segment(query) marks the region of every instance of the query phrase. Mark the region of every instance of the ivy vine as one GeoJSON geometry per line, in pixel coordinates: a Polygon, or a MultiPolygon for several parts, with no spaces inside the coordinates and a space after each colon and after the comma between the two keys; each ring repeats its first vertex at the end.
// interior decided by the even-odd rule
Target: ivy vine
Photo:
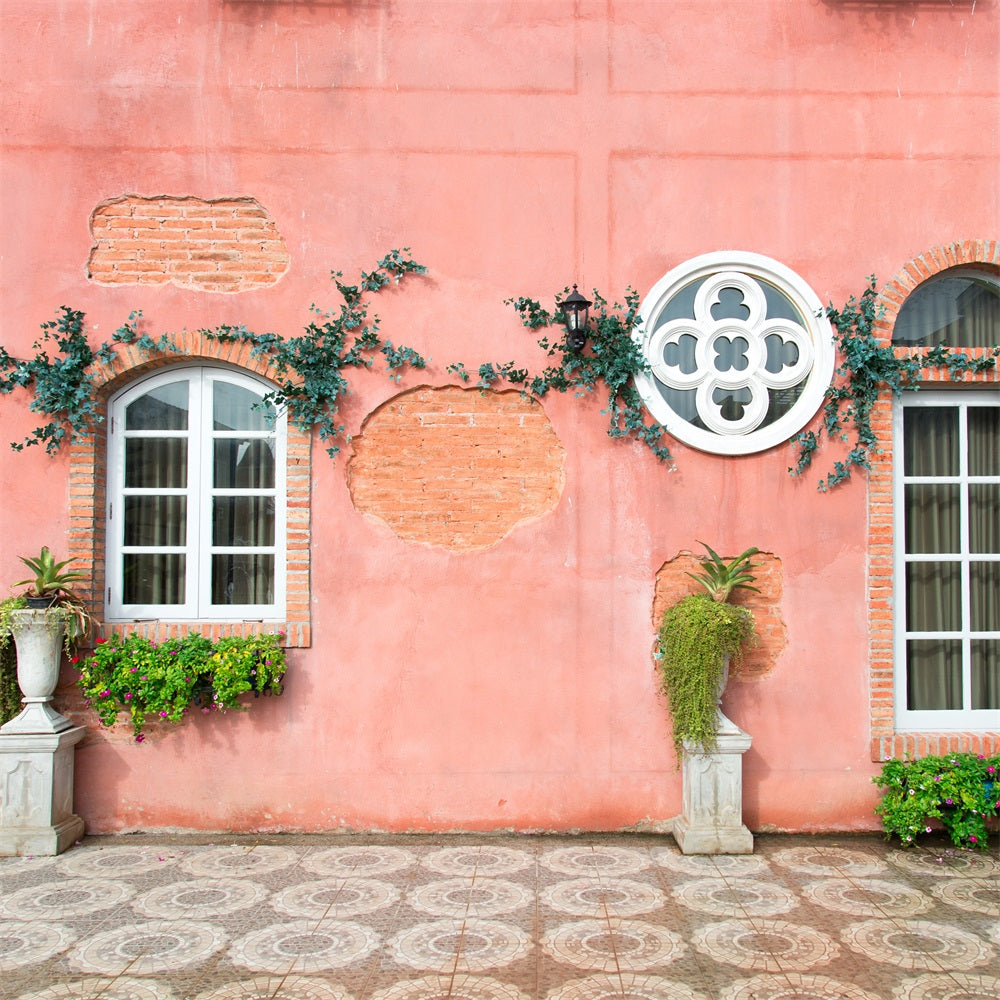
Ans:
{"type": "MultiPolygon", "coordinates": [[[[266,357],[274,373],[275,388],[264,397],[265,406],[286,409],[290,419],[305,432],[316,431],[332,457],[338,452],[346,430],[338,420],[339,401],[349,390],[348,369],[370,368],[380,353],[390,378],[399,379],[402,368],[424,369],[427,361],[415,350],[381,338],[378,315],[369,315],[369,297],[410,275],[427,273],[405,248],[388,252],[370,272],[362,271],[356,284],[348,284],[338,270],[330,275],[343,300],[338,310],[324,311],[312,304],[313,317],[301,336],[285,339],[274,333],[257,334],[240,325],[201,330],[209,339],[250,344],[253,357],[266,357]]],[[[820,427],[793,436],[798,458],[789,473],[797,477],[809,469],[824,437],[851,443],[848,452],[817,485],[825,491],[848,479],[855,468],[867,469],[880,444],[870,419],[880,392],[918,390],[925,368],[945,368],[954,380],[996,368],[999,346],[979,358],[941,346],[904,355],[880,340],[874,329],[880,313],[874,275],[859,298],[851,297],[842,309],[827,307],[841,361],[825,394],[820,427]]],[[[664,426],[649,419],[633,377],[650,369],[634,335],[639,323],[639,294],[628,287],[623,303],[610,303],[595,289],[588,345],[582,352],[571,348],[560,330],[565,318],[559,306],[552,312],[528,297],[505,300],[518,313],[523,327],[533,332],[558,327],[561,335],[551,339],[544,331],[536,342],[552,361],[536,374],[510,361],[481,363],[477,370],[479,387],[485,390],[505,382],[539,398],[553,391],[585,395],[601,389],[605,394],[609,437],[638,439],[661,461],[672,464],[664,426]]],[[[96,393],[95,367],[112,363],[117,345],[128,344],[148,353],[179,351],[168,333],[156,339],[138,329],[142,314],[134,311],[108,342],[92,349],[84,331],[84,313],[61,306],[56,319],[43,323],[30,359],[15,359],[0,345],[0,395],[22,387],[34,393],[29,408],[46,419],[22,441],[11,443],[15,450],[38,444],[54,455],[65,440],[87,435],[103,418],[96,393]]],[[[446,370],[467,383],[472,376],[463,362],[448,365],[446,370]]]]}
{"type": "MultiPolygon", "coordinates": [[[[380,352],[391,377],[398,379],[401,368],[424,369],[427,362],[416,350],[405,346],[396,346],[379,336],[379,318],[369,314],[368,293],[377,293],[389,285],[399,283],[407,274],[424,274],[427,268],[411,258],[408,248],[387,253],[370,273],[362,270],[358,284],[346,284],[340,271],[331,272],[331,276],[344,301],[337,312],[324,312],[314,304],[310,308],[315,317],[307,326],[303,335],[285,340],[274,333],[256,334],[242,326],[221,326],[213,330],[201,330],[206,337],[224,342],[250,343],[253,357],[268,357],[278,386],[264,397],[264,404],[286,409],[290,419],[305,432],[316,429],[321,440],[335,442],[345,435],[345,427],[337,421],[339,399],[350,389],[344,369],[372,367],[375,354],[380,352]]],[[[332,457],[340,450],[334,442],[326,450],[332,457]]]]}
{"type": "MultiPolygon", "coordinates": [[[[315,317],[302,336],[285,340],[273,333],[256,334],[243,327],[224,326],[200,332],[211,339],[251,343],[253,356],[266,356],[275,367],[277,387],[265,397],[264,403],[286,408],[291,419],[306,432],[316,428],[322,441],[334,441],[344,435],[344,427],[336,422],[338,401],[350,388],[343,369],[372,366],[374,354],[381,352],[391,376],[397,378],[402,367],[424,368],[425,360],[415,350],[380,339],[378,316],[369,316],[368,294],[373,294],[411,274],[423,274],[427,269],[413,260],[406,249],[388,252],[370,272],[362,271],[357,285],[346,284],[340,271],[330,274],[343,299],[339,311],[325,312],[311,305],[315,317]]],[[[143,313],[134,311],[108,342],[92,349],[85,333],[83,312],[62,305],[56,319],[41,324],[42,336],[32,344],[33,356],[25,360],[14,358],[0,345],[0,395],[21,387],[34,393],[29,408],[47,419],[22,441],[10,444],[17,452],[30,445],[44,445],[48,454],[55,454],[64,441],[87,435],[103,419],[96,392],[96,366],[112,364],[117,344],[134,345],[144,352],[180,352],[168,333],[156,339],[138,329],[143,313]]],[[[332,456],[339,450],[335,442],[327,450],[332,456]]]]}
{"type": "Polygon", "coordinates": [[[860,298],[852,296],[840,311],[829,304],[826,311],[835,329],[835,342],[842,361],[835,371],[836,380],[826,390],[819,431],[802,431],[791,439],[798,448],[797,464],[788,470],[792,476],[802,475],[810,466],[824,433],[828,439],[850,442],[850,448],[843,461],[834,461],[832,470],[817,484],[820,491],[826,491],[850,478],[853,468],[870,469],[871,456],[881,451],[878,437],[871,424],[871,414],[880,394],[888,388],[898,397],[905,391],[918,391],[925,369],[945,367],[953,380],[961,380],[966,373],[976,374],[995,369],[1000,347],[993,347],[985,356],[975,357],[940,345],[908,355],[897,354],[896,348],[881,341],[874,329],[882,314],[873,274],[860,298]]]}
{"type": "MultiPolygon", "coordinates": [[[[608,302],[597,290],[593,292],[592,324],[588,329],[588,349],[577,351],[569,347],[564,336],[554,341],[544,334],[536,342],[553,362],[535,374],[510,362],[481,364],[478,368],[479,388],[488,389],[503,381],[520,388],[524,392],[541,398],[550,391],[565,392],[572,389],[579,395],[594,392],[602,382],[608,398],[606,408],[601,412],[608,416],[608,435],[613,438],[629,437],[646,444],[661,462],[673,462],[670,453],[663,441],[666,430],[663,425],[649,420],[633,378],[638,373],[648,371],[649,367],[633,334],[638,324],[639,294],[628,287],[624,304],[608,302]]],[[[565,320],[559,308],[550,313],[537,300],[521,297],[505,301],[518,312],[524,328],[534,331],[562,325],[565,320]]],[[[467,382],[472,377],[462,362],[447,366],[447,370],[467,382]]],[[[565,288],[557,302],[569,292],[565,288]]]]}

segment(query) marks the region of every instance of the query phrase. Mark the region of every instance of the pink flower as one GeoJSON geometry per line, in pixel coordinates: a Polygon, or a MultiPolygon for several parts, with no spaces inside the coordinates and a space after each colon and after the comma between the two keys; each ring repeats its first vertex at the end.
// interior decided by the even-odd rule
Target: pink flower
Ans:
{"type": "Polygon", "coordinates": [[[167,717],[168,713],[165,711],[160,711],[159,714],[160,717],[167,717]]]}
{"type": "Polygon", "coordinates": [[[139,733],[141,734],[136,735],[135,740],[135,742],[139,743],[143,742],[145,738],[143,734],[139,733]]]}
{"type": "Polygon", "coordinates": [[[76,656],[74,656],[70,658],[69,662],[72,664],[76,664],[80,662],[80,657],[76,656]]]}
{"type": "Polygon", "coordinates": [[[133,695],[129,692],[125,693],[124,698],[126,700],[131,700],[132,696],[133,695]]]}
{"type": "Polygon", "coordinates": [[[978,842],[978,838],[974,835],[970,835],[969,839],[971,843],[976,843],[978,842]]]}

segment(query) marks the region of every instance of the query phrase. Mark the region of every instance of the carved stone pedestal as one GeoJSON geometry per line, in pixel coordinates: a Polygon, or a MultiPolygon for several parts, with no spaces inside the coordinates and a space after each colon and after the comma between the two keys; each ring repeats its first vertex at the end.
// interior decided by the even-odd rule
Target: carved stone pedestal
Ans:
{"type": "Polygon", "coordinates": [[[753,835],[742,821],[742,755],[751,747],[751,737],[722,715],[716,751],[705,754],[685,744],[685,756],[682,764],[683,796],[682,815],[674,824],[673,835],[683,854],[749,854],[753,852],[753,835]]]}
{"type": "Polygon", "coordinates": [[[75,746],[85,735],[85,727],[75,727],[56,733],[0,733],[0,856],[32,855],[47,856],[59,854],[80,838],[84,831],[84,821],[73,813],[74,762],[75,746]]]}

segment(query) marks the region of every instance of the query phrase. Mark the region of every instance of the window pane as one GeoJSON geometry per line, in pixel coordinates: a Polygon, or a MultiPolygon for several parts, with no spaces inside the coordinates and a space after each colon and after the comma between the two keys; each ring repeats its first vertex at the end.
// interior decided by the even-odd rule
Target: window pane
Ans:
{"type": "Polygon", "coordinates": [[[188,426],[188,381],[184,380],[160,386],[151,390],[128,405],[126,409],[125,430],[186,430],[188,426]]]}
{"type": "Polygon", "coordinates": [[[970,552],[977,554],[1000,554],[1000,484],[971,484],[969,490],[970,552]]]}
{"type": "Polygon", "coordinates": [[[187,484],[187,439],[183,438],[130,438],[125,440],[125,488],[184,488],[187,484]]]}
{"type": "Polygon", "coordinates": [[[971,644],[972,678],[972,709],[1000,709],[1000,640],[975,640],[971,644]]]}
{"type": "Polygon", "coordinates": [[[214,446],[214,486],[219,489],[271,489],[275,484],[274,439],[216,439],[214,446]]]}
{"type": "Polygon", "coordinates": [[[179,605],[185,602],[185,555],[176,553],[140,553],[123,555],[123,603],[128,604],[146,604],[179,605]]]}
{"type": "Polygon", "coordinates": [[[969,474],[975,476],[1000,476],[1000,407],[981,407],[968,407],[969,474]]]}
{"type": "Polygon", "coordinates": [[[973,631],[1000,631],[1000,562],[971,562],[970,567],[970,626],[973,631]]]}
{"type": "Polygon", "coordinates": [[[905,486],[905,553],[959,553],[961,549],[960,524],[960,498],[959,487],[954,484],[911,484],[905,486]]]}
{"type": "Polygon", "coordinates": [[[225,496],[213,498],[213,544],[217,546],[270,546],[274,544],[275,503],[273,497],[245,496],[225,496]]]}
{"type": "Polygon", "coordinates": [[[274,556],[266,554],[217,554],[212,557],[212,603],[221,605],[244,604],[273,604],[274,556]]]}
{"type": "Polygon", "coordinates": [[[996,332],[1000,325],[1000,286],[988,279],[965,275],[949,276],[941,275],[921,284],[907,299],[900,310],[893,332],[892,343],[899,345],[932,347],[942,343],[952,347],[975,346],[991,346],[997,342],[996,332]]]}
{"type": "Polygon", "coordinates": [[[183,546],[186,542],[186,498],[182,496],[125,496],[124,501],[124,546],[183,546]]]}
{"type": "Polygon", "coordinates": [[[958,421],[959,411],[953,407],[910,406],[904,409],[903,416],[904,442],[904,476],[954,476],[960,474],[958,421]]]}
{"type": "Polygon", "coordinates": [[[922,562],[906,564],[906,591],[907,595],[906,628],[912,632],[958,631],[961,627],[960,567],[958,563],[948,562],[922,562]]]}
{"type": "Polygon", "coordinates": [[[908,640],[907,645],[907,708],[912,711],[929,710],[957,710],[962,708],[962,657],[961,642],[954,640],[908,640]]]}
{"type": "Polygon", "coordinates": [[[213,401],[213,419],[214,429],[218,431],[247,430],[266,430],[273,426],[275,412],[272,405],[263,405],[261,395],[240,386],[218,380],[214,382],[213,401]]]}

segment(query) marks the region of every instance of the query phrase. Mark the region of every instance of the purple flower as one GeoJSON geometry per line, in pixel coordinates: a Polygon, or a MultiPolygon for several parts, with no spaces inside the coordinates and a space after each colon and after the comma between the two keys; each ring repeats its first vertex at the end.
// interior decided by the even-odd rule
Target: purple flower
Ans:
{"type": "Polygon", "coordinates": [[[951,798],[946,798],[945,800],[945,804],[948,805],[953,805],[953,799],[951,798]]]}
{"type": "Polygon", "coordinates": [[[133,696],[130,692],[126,692],[124,696],[125,701],[126,700],[130,700],[133,696]]]}
{"type": "Polygon", "coordinates": [[[136,735],[135,740],[135,742],[139,743],[143,742],[145,738],[143,734],[139,733],[141,734],[136,735]]]}
{"type": "Polygon", "coordinates": [[[939,783],[942,779],[942,775],[938,775],[934,777],[934,781],[939,783]]]}
{"type": "Polygon", "coordinates": [[[167,717],[168,713],[165,711],[160,710],[159,715],[162,719],[162,717],[167,717]]]}
{"type": "Polygon", "coordinates": [[[138,672],[139,667],[134,666],[132,667],[131,667],[129,672],[134,673],[138,672]]]}

